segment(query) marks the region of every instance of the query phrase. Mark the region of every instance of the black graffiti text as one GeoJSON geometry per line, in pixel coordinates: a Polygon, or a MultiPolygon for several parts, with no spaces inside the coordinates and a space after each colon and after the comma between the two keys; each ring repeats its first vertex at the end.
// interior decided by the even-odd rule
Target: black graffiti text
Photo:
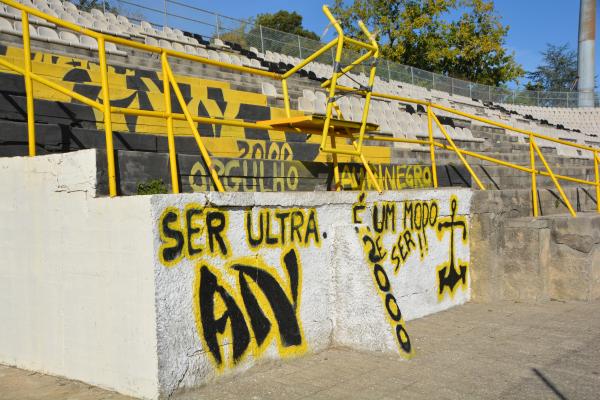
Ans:
{"type": "Polygon", "coordinates": [[[294,208],[290,209],[261,209],[254,215],[251,209],[245,211],[245,221],[246,237],[251,248],[257,248],[265,246],[280,247],[293,243],[302,246],[307,246],[311,244],[311,240],[315,245],[320,245],[320,236],[317,217],[315,209],[305,209],[294,208]]]}
{"type": "Polygon", "coordinates": [[[159,226],[161,241],[159,256],[164,265],[173,265],[183,258],[194,259],[206,253],[225,257],[230,254],[230,246],[226,234],[228,219],[226,211],[200,206],[202,205],[189,204],[182,213],[178,208],[169,207],[164,211],[159,221],[159,226]]]}
{"type": "Polygon", "coordinates": [[[272,268],[261,261],[240,259],[231,263],[224,273],[236,274],[238,286],[237,290],[228,286],[227,281],[221,275],[221,271],[205,264],[199,268],[195,293],[198,329],[200,335],[216,367],[220,369],[227,365],[232,366],[237,364],[246,356],[250,349],[254,349],[255,354],[264,350],[273,339],[277,341],[280,354],[285,355],[304,351],[304,342],[301,326],[298,319],[301,275],[301,266],[296,249],[291,248],[282,255],[282,266],[287,278],[282,279],[272,268]]]}
{"type": "Polygon", "coordinates": [[[406,330],[402,314],[395,297],[392,292],[391,283],[382,263],[386,256],[386,251],[382,249],[380,237],[374,237],[372,233],[368,229],[363,227],[360,232],[361,241],[371,272],[378,293],[386,309],[387,319],[394,332],[397,343],[402,354],[408,356],[412,356],[412,348],[409,336],[406,330]]]}
{"type": "Polygon", "coordinates": [[[451,213],[449,217],[440,218],[437,227],[438,232],[442,237],[445,231],[450,232],[449,249],[449,261],[436,267],[438,287],[438,297],[441,301],[446,290],[452,298],[455,293],[456,289],[459,286],[466,290],[467,285],[468,263],[458,260],[455,254],[455,230],[458,229],[462,230],[462,240],[464,243],[467,239],[467,224],[465,218],[457,215],[457,200],[454,196],[451,198],[450,209],[451,213]]]}

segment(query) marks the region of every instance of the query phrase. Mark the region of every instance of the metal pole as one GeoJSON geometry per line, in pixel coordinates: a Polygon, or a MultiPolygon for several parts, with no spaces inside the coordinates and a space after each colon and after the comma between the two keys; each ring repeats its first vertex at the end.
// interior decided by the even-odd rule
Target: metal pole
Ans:
{"type": "Polygon", "coordinates": [[[28,128],[28,146],[29,156],[36,156],[35,129],[34,100],[33,86],[33,82],[31,78],[32,67],[31,58],[31,51],[29,27],[29,16],[26,11],[22,11],[22,26],[23,50],[25,73],[24,75],[26,94],[27,124],[28,128]]]}
{"type": "Polygon", "coordinates": [[[176,194],[180,193],[179,184],[179,178],[176,153],[173,125],[173,119],[171,98],[170,83],[167,72],[168,64],[168,60],[166,52],[164,50],[161,55],[163,87],[165,106],[165,111],[167,127],[167,133],[169,156],[169,163],[172,187],[172,192],[176,194]]]}
{"type": "Polygon", "coordinates": [[[578,49],[578,77],[579,107],[594,107],[595,68],[595,40],[596,18],[596,0],[580,0],[579,30],[578,49]]]}
{"type": "Polygon", "coordinates": [[[531,135],[529,135],[530,159],[531,177],[532,179],[531,184],[532,196],[532,200],[533,216],[536,217],[539,215],[538,202],[537,186],[536,175],[535,160],[534,137],[531,135]]]}
{"type": "Polygon", "coordinates": [[[298,41],[299,57],[300,58],[302,59],[302,54],[301,45],[300,36],[298,35],[297,37],[298,41]]]}
{"type": "Polygon", "coordinates": [[[167,0],[164,0],[164,26],[168,26],[168,15],[167,0]]]}
{"type": "Polygon", "coordinates": [[[105,40],[103,36],[101,36],[97,39],[98,45],[98,51],[101,71],[101,75],[103,104],[103,109],[105,136],[105,147],[107,158],[109,189],[109,196],[114,198],[117,194],[116,175],[112,127],[112,121],[109,88],[109,82],[107,65],[105,47],[105,40]]]}
{"type": "Polygon", "coordinates": [[[411,82],[413,86],[414,84],[414,71],[412,66],[410,67],[411,75],[411,82]]]}
{"type": "Polygon", "coordinates": [[[217,38],[219,38],[220,40],[219,25],[219,16],[217,15],[215,15],[216,21],[216,30],[217,38]]]}
{"type": "Polygon", "coordinates": [[[427,105],[428,130],[428,134],[430,149],[430,155],[433,186],[434,188],[438,188],[437,171],[435,156],[435,144],[433,136],[432,112],[430,105],[427,105]]]}
{"type": "Polygon", "coordinates": [[[261,51],[263,54],[264,56],[265,50],[264,45],[263,34],[262,25],[259,25],[260,36],[261,44],[261,51]]]}
{"type": "Polygon", "coordinates": [[[388,77],[388,82],[391,82],[391,75],[390,71],[389,60],[386,60],[387,67],[388,77]]]}

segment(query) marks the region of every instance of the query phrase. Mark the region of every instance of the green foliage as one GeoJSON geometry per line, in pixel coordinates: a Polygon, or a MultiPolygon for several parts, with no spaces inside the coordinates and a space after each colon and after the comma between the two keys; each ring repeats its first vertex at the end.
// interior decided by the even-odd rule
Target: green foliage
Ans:
{"type": "Polygon", "coordinates": [[[333,9],[334,14],[339,18],[345,30],[354,36],[360,36],[356,21],[363,20],[371,30],[379,33],[382,55],[387,59],[426,70],[483,84],[496,85],[515,80],[523,75],[524,71],[505,47],[505,41],[509,28],[501,23],[499,17],[495,12],[493,0],[354,0],[350,5],[345,5],[343,0],[336,0],[333,9]],[[448,16],[461,11],[460,15],[453,20],[448,16]]]}
{"type": "Polygon", "coordinates": [[[259,47],[264,44],[265,50],[273,51],[295,56],[300,56],[299,45],[305,47],[307,41],[319,40],[319,37],[313,32],[306,30],[303,26],[302,16],[295,12],[291,12],[281,10],[273,14],[260,14],[256,16],[253,27],[246,36],[248,45],[259,47]],[[300,45],[298,36],[302,37],[300,45]],[[261,37],[261,25],[263,27],[261,37]]]}
{"type": "Polygon", "coordinates": [[[222,40],[240,44],[243,47],[249,47],[248,40],[246,33],[245,34],[246,28],[246,23],[242,23],[239,27],[233,30],[220,34],[220,39],[222,40]]]}
{"type": "Polygon", "coordinates": [[[303,17],[299,14],[295,12],[290,12],[283,10],[281,10],[273,14],[269,13],[257,15],[254,21],[255,25],[259,25],[280,31],[297,35],[315,40],[319,40],[318,35],[313,32],[308,30],[303,27],[303,17]]]}
{"type": "Polygon", "coordinates": [[[92,0],[72,0],[72,4],[73,3],[81,10],[88,12],[93,9],[97,9],[105,11],[110,12],[118,16],[120,13],[118,8],[111,5],[108,1],[92,0]]]}
{"type": "Polygon", "coordinates": [[[150,180],[145,182],[139,183],[137,187],[137,195],[164,194],[168,193],[166,186],[162,180],[163,179],[156,179],[150,180]]]}
{"type": "Polygon", "coordinates": [[[576,51],[570,48],[568,44],[559,45],[547,44],[546,50],[541,52],[543,57],[541,65],[538,66],[535,71],[527,73],[527,77],[530,81],[525,86],[530,90],[565,91],[571,91],[577,78],[577,55],[576,51]]]}

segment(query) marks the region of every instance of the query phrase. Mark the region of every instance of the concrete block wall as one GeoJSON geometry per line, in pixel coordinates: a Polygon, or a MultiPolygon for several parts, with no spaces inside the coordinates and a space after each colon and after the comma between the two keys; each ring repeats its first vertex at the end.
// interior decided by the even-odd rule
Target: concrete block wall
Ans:
{"type": "Polygon", "coordinates": [[[414,353],[407,321],[466,302],[470,298],[468,225],[471,191],[461,190],[409,190],[382,194],[351,192],[307,192],[301,196],[285,193],[208,194],[162,195],[152,197],[154,232],[159,386],[163,396],[203,384],[225,374],[240,373],[256,363],[317,352],[335,344],[370,350],[393,352],[409,359],[414,353]]]}
{"type": "Polygon", "coordinates": [[[4,182],[0,210],[6,229],[0,230],[0,318],[8,323],[0,331],[0,362],[72,378],[144,398],[159,398],[200,385],[227,374],[240,373],[256,363],[317,352],[336,343],[363,349],[392,352],[409,359],[414,353],[408,321],[470,300],[470,189],[410,190],[377,194],[369,192],[241,193],[140,196],[110,199],[96,197],[96,151],[88,151],[32,158],[0,158],[0,178],[4,182]]]}
{"type": "MultiPolygon", "coordinates": [[[[562,206],[555,210],[547,203],[552,203],[552,197],[541,198],[542,208],[550,214],[536,218],[527,216],[527,203],[531,201],[526,192],[475,192],[472,203],[471,216],[471,245],[472,263],[478,267],[472,270],[473,300],[479,302],[492,302],[504,300],[527,302],[541,302],[550,300],[573,301],[593,301],[600,298],[600,216],[595,210],[596,202],[576,203],[579,211],[576,218],[571,217],[562,206]]],[[[573,198],[576,193],[568,190],[569,197],[573,198]]]]}
{"type": "Polygon", "coordinates": [[[96,155],[94,150],[32,158],[29,157],[0,158],[0,318],[0,362],[18,367],[66,377],[117,390],[123,393],[149,398],[157,397],[156,377],[158,372],[156,344],[155,284],[152,272],[153,254],[152,231],[149,221],[151,208],[147,199],[140,197],[118,198],[94,198],[96,190],[96,155]]]}

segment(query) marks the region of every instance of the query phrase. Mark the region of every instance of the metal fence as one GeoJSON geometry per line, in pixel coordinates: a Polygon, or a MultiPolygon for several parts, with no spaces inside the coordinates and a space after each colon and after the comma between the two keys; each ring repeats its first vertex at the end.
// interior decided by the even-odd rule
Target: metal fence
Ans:
{"type": "MultiPolygon", "coordinates": [[[[252,22],[224,16],[177,0],[157,0],[155,4],[161,4],[162,7],[147,5],[153,3],[140,4],[138,0],[110,0],[109,4],[116,8],[130,19],[138,21],[145,20],[158,27],[167,26],[198,34],[208,39],[217,38],[237,43],[246,48],[254,47],[263,53],[270,51],[300,58],[305,57],[321,47],[324,43],[296,35],[253,24],[252,22]]],[[[380,62],[377,75],[384,80],[394,80],[429,89],[441,91],[487,102],[552,107],[578,107],[578,92],[555,92],[512,89],[479,84],[423,70],[382,59],[380,62]]],[[[334,53],[325,53],[317,61],[326,64],[332,64],[334,53]]],[[[598,92],[595,96],[595,107],[600,105],[598,92]]]]}

